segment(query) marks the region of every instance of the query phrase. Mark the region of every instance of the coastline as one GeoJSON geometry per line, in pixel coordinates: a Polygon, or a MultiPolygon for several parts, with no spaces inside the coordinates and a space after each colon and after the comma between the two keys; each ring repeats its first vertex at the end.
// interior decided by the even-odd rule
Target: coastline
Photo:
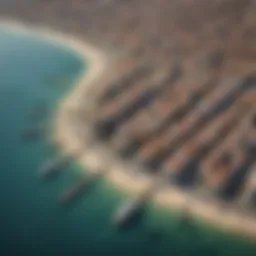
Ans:
{"type": "MultiPolygon", "coordinates": [[[[89,69],[79,78],[79,80],[64,99],[60,101],[53,129],[53,137],[62,150],[64,154],[68,154],[78,158],[79,162],[89,170],[94,171],[102,171],[109,170],[105,175],[107,179],[117,187],[131,194],[136,195],[144,191],[151,183],[150,178],[140,175],[134,179],[134,173],[129,172],[130,166],[123,163],[108,151],[104,146],[98,145],[92,145],[84,143],[74,130],[73,117],[72,113],[79,111],[84,104],[90,98],[92,101],[89,91],[96,88],[95,84],[100,77],[106,72],[108,60],[105,54],[88,43],[77,40],[72,37],[40,27],[32,28],[13,22],[6,21],[2,23],[0,19],[0,24],[9,27],[18,32],[35,35],[41,38],[59,45],[67,47],[75,51],[83,58],[90,63],[89,69]]],[[[204,201],[190,194],[173,187],[165,188],[155,194],[152,199],[157,203],[162,206],[181,211],[188,211],[188,200],[193,207],[189,207],[189,211],[195,218],[200,218],[212,225],[216,224],[219,228],[227,231],[245,235],[251,237],[256,238],[256,221],[252,218],[239,214],[231,209],[221,207],[218,202],[212,201],[204,201]]],[[[86,127],[84,132],[85,139],[90,135],[86,133],[86,127]]]]}

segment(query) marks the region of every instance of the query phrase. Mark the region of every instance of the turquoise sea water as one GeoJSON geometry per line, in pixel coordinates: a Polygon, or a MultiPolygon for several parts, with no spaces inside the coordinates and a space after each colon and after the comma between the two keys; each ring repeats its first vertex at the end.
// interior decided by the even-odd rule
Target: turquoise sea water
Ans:
{"type": "Polygon", "coordinates": [[[0,200],[1,204],[0,213],[0,255],[68,255],[187,255],[256,255],[256,245],[251,242],[229,235],[225,235],[195,221],[187,223],[177,214],[156,210],[154,206],[149,207],[147,214],[140,226],[123,233],[118,232],[110,223],[111,216],[115,210],[126,197],[113,189],[110,185],[102,181],[78,202],[69,207],[61,207],[57,201],[58,195],[80,178],[82,169],[74,163],[54,179],[46,181],[40,180],[37,176],[38,167],[47,158],[57,153],[45,140],[34,143],[24,142],[21,138],[22,129],[35,126],[36,122],[27,116],[40,102],[46,104],[49,111],[48,120],[55,109],[59,99],[66,94],[83,70],[88,68],[89,63],[85,63],[74,53],[68,50],[34,38],[19,35],[0,28],[0,116],[1,120],[0,147],[0,200]]]}

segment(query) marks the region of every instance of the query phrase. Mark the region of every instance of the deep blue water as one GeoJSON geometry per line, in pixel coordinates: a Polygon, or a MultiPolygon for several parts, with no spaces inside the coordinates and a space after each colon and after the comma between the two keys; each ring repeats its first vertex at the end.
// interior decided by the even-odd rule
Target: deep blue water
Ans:
{"type": "Polygon", "coordinates": [[[21,133],[25,128],[35,126],[39,122],[27,117],[39,104],[45,104],[49,111],[47,119],[40,122],[47,123],[56,108],[58,101],[71,87],[82,71],[88,67],[89,63],[85,63],[74,53],[68,50],[37,39],[12,33],[0,28],[0,116],[1,120],[0,147],[0,200],[1,204],[0,213],[0,255],[45,255],[49,256],[66,255],[173,255],[256,255],[256,245],[250,242],[234,236],[221,233],[195,221],[186,224],[180,215],[161,210],[161,212],[151,205],[140,226],[123,233],[118,232],[111,224],[110,220],[113,213],[120,203],[124,201],[126,196],[121,194],[104,181],[101,182],[78,202],[70,207],[61,207],[57,201],[59,195],[82,176],[82,169],[74,163],[55,178],[47,181],[41,180],[37,177],[37,170],[44,160],[58,153],[44,140],[33,143],[24,142],[21,138],[21,133]]]}

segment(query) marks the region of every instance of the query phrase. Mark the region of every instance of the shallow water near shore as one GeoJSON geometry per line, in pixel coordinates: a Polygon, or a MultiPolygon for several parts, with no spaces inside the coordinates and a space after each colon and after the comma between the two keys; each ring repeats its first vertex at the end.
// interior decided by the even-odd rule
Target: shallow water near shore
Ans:
{"type": "Polygon", "coordinates": [[[83,171],[77,164],[73,163],[56,177],[46,181],[40,180],[37,176],[38,167],[48,158],[58,154],[45,139],[34,143],[25,142],[20,138],[24,128],[35,127],[39,122],[30,118],[31,111],[37,107],[40,101],[49,112],[47,118],[42,117],[41,123],[46,124],[56,109],[58,101],[70,90],[72,85],[83,71],[89,67],[89,63],[85,63],[73,51],[34,38],[7,31],[0,26],[0,115],[1,119],[0,148],[0,199],[1,203],[0,218],[1,237],[0,244],[0,255],[65,255],[173,255],[256,255],[256,245],[233,236],[223,234],[195,221],[185,222],[181,216],[165,210],[159,210],[154,206],[150,206],[145,217],[139,226],[124,233],[118,232],[111,224],[111,217],[116,209],[127,197],[113,188],[106,182],[102,181],[80,200],[69,207],[61,207],[58,203],[58,196],[80,178],[83,171]]]}

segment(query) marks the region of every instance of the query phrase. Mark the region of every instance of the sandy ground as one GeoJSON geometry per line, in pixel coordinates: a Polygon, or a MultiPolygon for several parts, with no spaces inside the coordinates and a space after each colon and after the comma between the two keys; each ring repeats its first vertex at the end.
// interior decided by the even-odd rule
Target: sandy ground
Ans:
{"type": "MultiPolygon", "coordinates": [[[[89,69],[81,77],[77,83],[64,99],[61,100],[57,114],[53,124],[53,137],[55,141],[62,149],[65,154],[74,155],[87,170],[96,171],[104,171],[106,178],[119,188],[131,194],[136,195],[143,192],[151,186],[152,180],[148,177],[138,173],[131,171],[132,166],[121,162],[113,155],[104,146],[89,142],[90,135],[87,128],[86,122],[82,122],[83,127],[75,116],[81,109],[90,111],[90,104],[93,104],[93,98],[91,92],[96,86],[98,80],[107,72],[110,65],[110,61],[105,53],[85,41],[80,41],[76,38],[41,27],[32,28],[13,21],[0,20],[0,25],[6,26],[20,33],[34,35],[58,45],[69,47],[80,54],[80,55],[90,63],[89,69]]],[[[182,191],[178,188],[169,186],[157,190],[154,194],[152,198],[155,202],[162,206],[183,211],[188,212],[196,218],[200,219],[213,225],[217,225],[219,228],[229,232],[233,232],[256,239],[256,218],[248,215],[237,210],[225,207],[218,202],[212,199],[202,198],[189,192],[182,191]]]]}

